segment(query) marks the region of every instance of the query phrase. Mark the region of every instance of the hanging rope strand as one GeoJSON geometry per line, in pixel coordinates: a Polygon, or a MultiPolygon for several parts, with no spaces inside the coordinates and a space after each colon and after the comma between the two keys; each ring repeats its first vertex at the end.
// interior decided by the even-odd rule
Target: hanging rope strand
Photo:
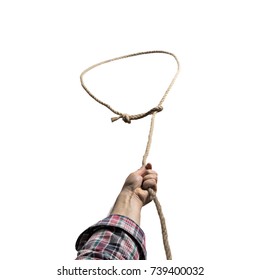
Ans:
{"type": "MultiPolygon", "coordinates": [[[[81,73],[80,78],[81,84],[85,91],[96,101],[102,105],[106,107],[118,116],[111,118],[112,123],[113,122],[121,118],[125,122],[130,124],[131,120],[135,120],[151,115],[150,128],[146,148],[143,157],[142,161],[142,165],[146,165],[147,158],[148,158],[151,146],[154,128],[155,117],[157,113],[163,110],[162,105],[176,80],[179,73],[180,67],[179,62],[176,56],[172,53],[164,51],[145,51],[122,56],[100,62],[88,68],[81,73]],[[128,58],[140,55],[153,54],[157,53],[166,54],[172,56],[175,60],[177,64],[177,69],[168,87],[158,105],[147,112],[134,115],[130,115],[125,113],[122,113],[114,109],[108,104],[100,100],[90,92],[90,91],[85,85],[83,79],[84,75],[92,69],[104,64],[122,59],[128,58]]],[[[171,260],[172,258],[171,250],[169,245],[168,236],[165,219],[162,210],[161,206],[155,192],[151,189],[152,188],[148,189],[150,196],[153,200],[156,206],[156,207],[160,221],[163,241],[166,256],[167,260],[171,260]]]]}

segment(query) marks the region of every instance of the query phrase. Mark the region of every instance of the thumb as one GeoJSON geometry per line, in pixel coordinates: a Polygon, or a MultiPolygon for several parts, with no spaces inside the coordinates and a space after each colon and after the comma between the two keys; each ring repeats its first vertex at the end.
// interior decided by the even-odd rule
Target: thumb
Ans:
{"type": "Polygon", "coordinates": [[[144,164],[143,166],[136,171],[137,174],[141,176],[143,176],[145,174],[146,170],[146,168],[144,164]]]}
{"type": "Polygon", "coordinates": [[[151,163],[147,163],[147,164],[142,166],[141,168],[136,171],[138,175],[143,176],[145,174],[146,170],[151,169],[152,169],[152,164],[151,163]]]}
{"type": "Polygon", "coordinates": [[[145,167],[147,168],[145,169],[152,169],[152,164],[151,163],[147,163],[145,167]]]}

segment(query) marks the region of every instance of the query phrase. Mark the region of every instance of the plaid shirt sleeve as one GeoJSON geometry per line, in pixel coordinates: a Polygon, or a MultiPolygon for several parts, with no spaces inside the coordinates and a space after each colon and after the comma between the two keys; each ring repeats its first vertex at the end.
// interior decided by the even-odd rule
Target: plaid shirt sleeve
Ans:
{"type": "Polygon", "coordinates": [[[142,260],[146,259],[145,236],[143,230],[132,220],[124,216],[118,215],[111,215],[100,221],[83,232],[78,238],[76,244],[76,249],[78,253],[76,260],[142,260]]]}

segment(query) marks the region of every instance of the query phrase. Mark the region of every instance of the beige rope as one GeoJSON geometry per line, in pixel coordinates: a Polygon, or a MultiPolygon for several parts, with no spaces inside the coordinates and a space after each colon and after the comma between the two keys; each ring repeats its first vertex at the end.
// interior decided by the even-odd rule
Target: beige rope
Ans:
{"type": "MultiPolygon", "coordinates": [[[[154,123],[155,117],[157,113],[163,110],[162,104],[165,100],[175,81],[179,73],[180,66],[177,57],[172,53],[164,51],[146,51],[144,52],[140,52],[118,57],[111,59],[103,61],[92,66],[83,71],[80,76],[81,85],[90,96],[96,101],[109,109],[118,116],[111,118],[112,123],[113,122],[121,118],[125,122],[130,124],[131,120],[135,120],[151,115],[151,120],[149,134],[145,152],[143,156],[142,165],[145,165],[148,157],[151,145],[154,127],[154,123]],[[108,104],[102,101],[95,97],[85,85],[83,81],[83,76],[89,71],[98,66],[111,62],[118,60],[136,56],[141,55],[152,54],[156,53],[166,54],[173,57],[177,63],[177,69],[175,74],[162,98],[157,106],[146,112],[134,115],[130,115],[125,113],[122,113],[114,109],[108,104]]],[[[172,258],[171,251],[169,243],[165,219],[162,210],[162,208],[156,195],[154,191],[150,188],[148,190],[151,197],[154,201],[159,217],[161,225],[162,234],[163,242],[167,260],[171,260],[172,258]]]]}

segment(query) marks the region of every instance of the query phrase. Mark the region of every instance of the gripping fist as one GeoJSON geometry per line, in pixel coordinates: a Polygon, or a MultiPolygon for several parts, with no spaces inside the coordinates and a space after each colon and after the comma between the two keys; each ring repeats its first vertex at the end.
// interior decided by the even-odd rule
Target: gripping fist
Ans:
{"type": "Polygon", "coordinates": [[[152,169],[152,165],[149,163],[147,164],[136,171],[130,174],[127,178],[123,186],[122,191],[126,191],[130,192],[134,195],[142,202],[143,206],[150,202],[152,199],[148,191],[149,187],[150,188],[156,193],[157,189],[157,177],[158,177],[157,173],[153,170],[152,169]]]}

